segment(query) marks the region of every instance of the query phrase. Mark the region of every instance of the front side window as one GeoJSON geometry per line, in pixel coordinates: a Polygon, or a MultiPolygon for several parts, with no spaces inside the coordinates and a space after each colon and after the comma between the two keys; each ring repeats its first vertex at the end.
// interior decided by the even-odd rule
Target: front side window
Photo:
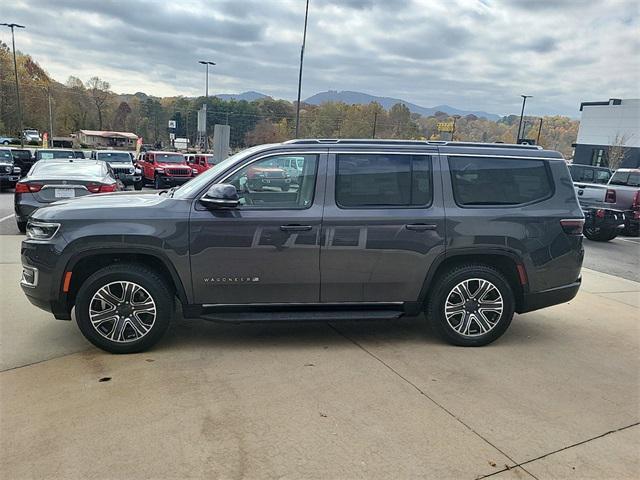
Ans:
{"type": "Polygon", "coordinates": [[[336,175],[336,204],[343,208],[390,207],[428,206],[432,200],[431,157],[426,155],[380,154],[359,154],[337,154],[336,175]]]}
{"type": "Polygon", "coordinates": [[[313,201],[318,160],[318,155],[311,154],[302,156],[302,170],[299,176],[294,179],[286,169],[280,166],[281,156],[273,156],[248,164],[223,182],[235,185],[240,197],[240,208],[277,209],[305,209],[310,207],[313,201]]]}
{"type": "Polygon", "coordinates": [[[455,201],[462,206],[499,205],[517,205],[524,204],[545,199],[552,195],[553,189],[545,161],[541,160],[534,160],[499,158],[467,157],[450,157],[449,162],[455,201]]]}

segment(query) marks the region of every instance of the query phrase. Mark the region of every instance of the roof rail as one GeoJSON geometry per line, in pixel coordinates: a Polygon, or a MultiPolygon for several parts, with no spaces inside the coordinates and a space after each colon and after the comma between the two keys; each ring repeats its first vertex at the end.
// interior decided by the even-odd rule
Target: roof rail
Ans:
{"type": "Polygon", "coordinates": [[[318,139],[295,139],[286,141],[282,143],[289,144],[349,144],[354,145],[366,144],[389,145],[422,145],[445,146],[473,147],[496,148],[523,149],[532,150],[542,150],[542,146],[534,145],[508,144],[502,143],[466,142],[458,142],[435,140],[406,140],[384,139],[347,139],[322,138],[318,139]]]}

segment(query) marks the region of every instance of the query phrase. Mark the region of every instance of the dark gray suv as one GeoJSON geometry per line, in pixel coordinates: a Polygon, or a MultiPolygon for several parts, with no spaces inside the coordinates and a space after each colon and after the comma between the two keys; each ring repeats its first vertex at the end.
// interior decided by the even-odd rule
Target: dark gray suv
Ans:
{"type": "Polygon", "coordinates": [[[22,287],[30,302],[62,319],[70,319],[72,307],[80,329],[90,342],[113,353],[139,352],[159,341],[174,315],[176,298],[185,316],[232,322],[290,320],[389,319],[426,313],[437,333],[454,345],[479,346],[492,342],[506,331],[514,315],[572,300],[580,286],[583,217],[565,161],[559,153],[532,146],[414,141],[336,140],[297,140],[251,148],[232,156],[179,188],[152,194],[121,193],[92,196],[56,203],[36,210],[29,221],[26,240],[22,243],[22,287]],[[272,182],[270,166],[280,158],[296,159],[296,183],[272,182]],[[260,189],[251,188],[259,178],[260,189]]]}

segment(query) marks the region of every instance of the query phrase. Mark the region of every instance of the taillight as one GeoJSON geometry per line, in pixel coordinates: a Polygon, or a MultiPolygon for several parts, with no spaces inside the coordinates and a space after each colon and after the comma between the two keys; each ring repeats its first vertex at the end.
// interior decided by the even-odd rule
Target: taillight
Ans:
{"type": "Polygon", "coordinates": [[[17,183],[15,187],[15,193],[27,193],[29,192],[29,188],[27,184],[25,183],[17,183]]]}
{"type": "Polygon", "coordinates": [[[100,192],[101,193],[112,192],[116,191],[116,183],[112,183],[114,184],[102,185],[99,190],[100,192]]]}
{"type": "Polygon", "coordinates": [[[88,183],[86,187],[88,191],[92,193],[96,193],[100,192],[101,186],[100,184],[94,183],[88,183]]]}
{"type": "Polygon", "coordinates": [[[28,185],[27,183],[30,192],[34,193],[38,192],[43,188],[43,184],[35,183],[29,183],[28,185]]]}
{"type": "Polygon", "coordinates": [[[640,190],[639,190],[635,192],[632,203],[631,209],[635,211],[636,210],[640,210],[640,190]]]}
{"type": "Polygon", "coordinates": [[[568,235],[582,235],[583,231],[584,223],[585,223],[584,219],[561,219],[560,223],[564,232],[568,235]]]}
{"type": "Polygon", "coordinates": [[[608,189],[606,193],[605,200],[606,203],[616,203],[616,191],[611,189],[608,189]]]}

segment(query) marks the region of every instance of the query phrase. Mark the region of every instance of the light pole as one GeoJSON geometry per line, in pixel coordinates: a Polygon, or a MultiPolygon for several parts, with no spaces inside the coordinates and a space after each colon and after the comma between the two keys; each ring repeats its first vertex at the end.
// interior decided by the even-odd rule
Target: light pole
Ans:
{"type": "Polygon", "coordinates": [[[19,128],[20,130],[19,134],[20,136],[21,148],[24,148],[23,125],[22,120],[21,103],[20,98],[18,76],[16,56],[15,42],[14,33],[14,28],[25,28],[25,26],[13,23],[0,23],[0,26],[6,26],[11,29],[12,40],[13,56],[16,89],[18,112],[19,128]]]}
{"type": "Polygon", "coordinates": [[[303,39],[301,48],[300,61],[297,96],[296,113],[295,138],[297,138],[299,133],[299,123],[301,94],[301,90],[303,67],[304,53],[306,42],[306,37],[308,16],[309,4],[309,0],[306,0],[305,18],[304,22],[303,39]]]}
{"type": "Polygon", "coordinates": [[[516,143],[518,143],[520,139],[522,125],[524,112],[526,101],[527,98],[531,98],[533,96],[529,95],[520,95],[523,99],[521,114],[518,129],[516,141],[516,143]]]}
{"type": "MultiPolygon", "coordinates": [[[[205,96],[208,101],[208,88],[209,84],[208,80],[209,72],[209,65],[215,66],[217,64],[214,62],[202,60],[198,62],[206,66],[206,77],[205,96]]],[[[208,141],[207,120],[207,116],[206,112],[207,108],[207,104],[206,101],[203,107],[205,113],[204,118],[205,116],[204,147],[205,152],[209,151],[208,150],[208,141]]]]}

